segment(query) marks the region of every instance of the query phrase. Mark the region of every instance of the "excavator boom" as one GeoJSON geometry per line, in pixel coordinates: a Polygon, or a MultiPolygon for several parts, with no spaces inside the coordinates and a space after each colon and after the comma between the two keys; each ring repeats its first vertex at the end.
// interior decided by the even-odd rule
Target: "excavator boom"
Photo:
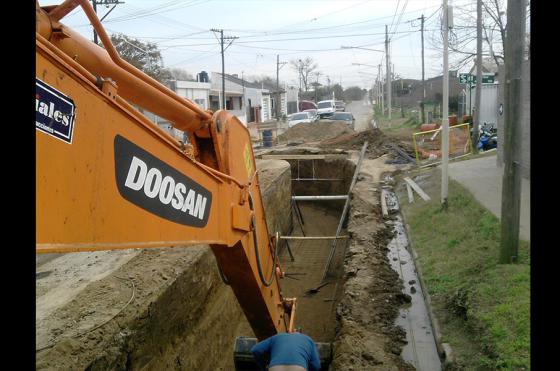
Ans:
{"type": "Polygon", "coordinates": [[[288,331],[293,300],[283,298],[278,280],[280,272],[277,261],[276,240],[267,229],[255,160],[248,130],[238,119],[226,111],[204,111],[191,101],[181,97],[120,59],[87,0],[72,0],[55,7],[36,7],[36,219],[37,253],[67,252],[210,244],[224,278],[231,286],[258,339],[288,331]],[[100,36],[104,48],[94,44],[62,24],[60,20],[77,6],[81,6],[100,36]],[[181,143],[159,128],[136,109],[135,104],[170,121],[176,128],[188,132],[189,144],[181,143]]]}

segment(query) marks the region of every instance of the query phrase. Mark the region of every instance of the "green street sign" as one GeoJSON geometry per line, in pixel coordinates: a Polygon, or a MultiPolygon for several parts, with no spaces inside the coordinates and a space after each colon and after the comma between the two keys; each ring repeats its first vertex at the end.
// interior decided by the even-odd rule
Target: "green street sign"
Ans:
{"type": "Polygon", "coordinates": [[[468,84],[470,81],[469,77],[473,76],[467,73],[462,73],[460,74],[459,75],[459,79],[461,84],[468,84]]]}
{"type": "MultiPolygon", "coordinates": [[[[465,73],[466,74],[461,74],[459,75],[459,79],[461,84],[475,84],[476,82],[476,75],[473,75],[465,73]]],[[[482,81],[483,85],[485,83],[489,84],[494,83],[494,75],[483,75],[482,77],[482,81]]]]}

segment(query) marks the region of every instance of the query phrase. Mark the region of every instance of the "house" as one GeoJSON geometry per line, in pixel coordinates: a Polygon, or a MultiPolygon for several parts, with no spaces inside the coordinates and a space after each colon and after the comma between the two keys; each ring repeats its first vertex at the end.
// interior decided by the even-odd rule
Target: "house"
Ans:
{"type": "Polygon", "coordinates": [[[285,89],[286,95],[286,114],[289,115],[293,113],[298,112],[299,102],[299,90],[297,87],[293,86],[288,86],[286,85],[284,91],[285,89]]]}
{"type": "Polygon", "coordinates": [[[244,82],[235,75],[225,75],[223,80],[225,83],[225,89],[222,83],[222,74],[220,73],[212,72],[210,80],[211,81],[210,100],[210,109],[214,111],[218,110],[222,108],[223,92],[225,90],[225,110],[227,110],[237,117],[245,124],[247,123],[244,100],[244,82]]]}
{"type": "MultiPolygon", "coordinates": [[[[230,75],[225,74],[224,79],[225,83],[226,109],[239,118],[246,126],[248,122],[263,122],[269,120],[273,117],[273,98],[270,91],[261,83],[252,83],[239,78],[237,74],[230,75]]],[[[211,76],[210,109],[215,110],[219,109],[221,100],[222,90],[222,73],[212,72],[211,76]]]]}
{"type": "Polygon", "coordinates": [[[177,94],[190,100],[194,102],[199,106],[205,110],[210,109],[210,95],[211,85],[209,82],[185,81],[178,80],[176,81],[172,81],[172,88],[177,94]]]}
{"type": "Polygon", "coordinates": [[[280,117],[288,115],[287,104],[287,91],[279,86],[277,90],[275,85],[264,82],[262,82],[263,88],[267,91],[262,94],[269,97],[270,105],[270,110],[271,110],[269,119],[276,118],[277,114],[277,100],[280,99],[278,113],[280,117]]]}
{"type": "MultiPolygon", "coordinates": [[[[498,72],[498,66],[495,62],[493,58],[483,58],[482,61],[482,73],[485,74],[491,74],[496,75],[498,72]]],[[[474,75],[478,74],[477,73],[477,68],[476,63],[474,63],[472,68],[470,69],[469,74],[474,75]]]]}
{"type": "MultiPolygon", "coordinates": [[[[401,107],[399,106],[410,107],[417,106],[423,100],[423,88],[421,80],[409,79],[398,79],[393,81],[392,86],[392,93],[393,99],[391,104],[395,107],[401,107]]],[[[432,102],[441,101],[443,94],[443,75],[434,77],[425,80],[425,102],[432,102]]],[[[457,71],[449,71],[449,98],[460,96],[464,87],[459,82],[457,71]]]]}

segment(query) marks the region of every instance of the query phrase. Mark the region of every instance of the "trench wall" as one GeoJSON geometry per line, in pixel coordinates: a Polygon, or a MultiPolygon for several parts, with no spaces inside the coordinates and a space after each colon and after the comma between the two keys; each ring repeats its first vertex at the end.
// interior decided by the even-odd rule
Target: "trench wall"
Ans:
{"type": "MultiPolygon", "coordinates": [[[[46,324],[37,327],[37,337],[49,337],[54,345],[36,354],[36,365],[38,370],[212,370],[229,369],[232,363],[234,338],[239,335],[255,336],[251,333],[246,333],[249,326],[231,289],[222,282],[219,276],[214,256],[207,245],[185,248],[145,249],[105,278],[91,283],[66,305],[53,311],[46,324]],[[86,326],[80,320],[88,315],[94,306],[121,308],[131,294],[134,289],[134,300],[112,319],[98,328],[92,322],[87,326],[92,330],[81,336],[72,336],[85,332],[74,329],[76,323],[86,326]],[[121,285],[126,292],[120,297],[115,296],[119,292],[115,285],[121,285]],[[244,333],[237,333],[241,327],[244,333]],[[127,286],[127,281],[135,284],[127,286]]],[[[292,223],[290,209],[291,181],[289,164],[283,161],[259,160],[257,166],[269,232],[289,233],[292,223]]]]}

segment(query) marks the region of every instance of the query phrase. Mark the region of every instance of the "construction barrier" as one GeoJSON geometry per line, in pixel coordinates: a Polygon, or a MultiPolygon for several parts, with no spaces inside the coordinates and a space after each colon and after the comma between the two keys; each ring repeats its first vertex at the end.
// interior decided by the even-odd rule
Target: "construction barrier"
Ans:
{"type": "MultiPolygon", "coordinates": [[[[417,164],[421,166],[441,162],[441,149],[442,141],[441,128],[437,128],[439,129],[418,132],[413,134],[413,140],[417,164]]],[[[472,145],[470,129],[469,123],[449,127],[449,159],[456,158],[468,155],[472,153],[472,145]]]]}

